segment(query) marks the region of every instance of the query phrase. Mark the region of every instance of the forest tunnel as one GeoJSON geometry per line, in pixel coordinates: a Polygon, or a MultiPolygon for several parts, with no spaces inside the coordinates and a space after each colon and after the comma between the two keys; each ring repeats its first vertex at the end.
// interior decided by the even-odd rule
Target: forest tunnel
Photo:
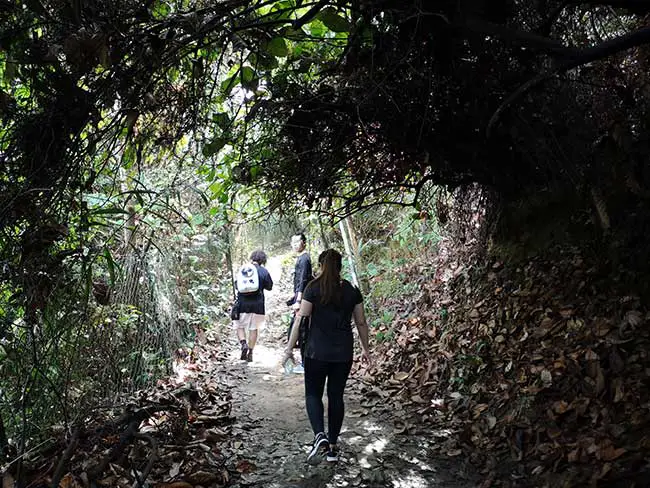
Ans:
{"type": "MultiPolygon", "coordinates": [[[[378,461],[325,480],[301,479],[302,486],[419,486],[450,486],[456,472],[467,486],[646,486],[648,474],[648,338],[649,113],[650,5],[642,0],[562,1],[244,0],[124,0],[111,5],[97,0],[0,0],[0,463],[4,486],[171,486],[269,486],[247,478],[255,461],[214,453],[242,440],[247,428],[218,425],[195,430],[197,397],[217,423],[232,420],[233,377],[255,381],[237,368],[218,378],[201,372],[230,367],[228,316],[233,297],[233,271],[257,248],[272,256],[282,284],[293,266],[288,241],[293,233],[307,233],[312,259],[331,246],[345,253],[344,274],[360,286],[368,309],[373,349],[381,368],[355,370],[355,407],[373,428],[390,423],[396,442],[405,441],[399,477],[369,478],[378,461]],[[197,434],[210,451],[209,477],[184,477],[184,461],[151,454],[168,445],[199,446],[197,434]],[[175,424],[164,435],[149,428],[162,418],[175,424]],[[176,383],[180,367],[189,384],[176,383]]],[[[267,334],[265,368],[273,369],[273,333],[267,334]]],[[[278,307],[272,323],[280,330],[285,317],[278,307]]]]}

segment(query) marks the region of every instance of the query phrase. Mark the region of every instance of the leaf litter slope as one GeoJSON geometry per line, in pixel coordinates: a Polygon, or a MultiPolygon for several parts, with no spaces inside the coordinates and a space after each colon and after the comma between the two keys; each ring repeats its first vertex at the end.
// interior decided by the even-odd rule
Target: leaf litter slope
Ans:
{"type": "Polygon", "coordinates": [[[280,258],[269,259],[269,269],[276,284],[274,290],[267,295],[268,326],[261,334],[259,345],[255,349],[255,361],[249,364],[238,360],[237,346],[233,338],[229,362],[218,365],[233,381],[233,414],[244,427],[234,464],[242,476],[235,486],[282,487],[324,487],[347,486],[370,487],[475,487],[469,468],[461,458],[450,458],[432,455],[433,445],[448,437],[449,433],[419,430],[412,426],[410,430],[405,429],[402,420],[403,410],[392,404],[389,394],[379,388],[366,386],[364,379],[368,372],[355,365],[346,394],[346,416],[341,437],[341,459],[338,465],[307,466],[305,460],[313,437],[304,407],[303,375],[285,375],[279,363],[285,340],[286,325],[281,317],[289,311],[284,302],[291,294],[290,269],[282,269],[280,258]]]}

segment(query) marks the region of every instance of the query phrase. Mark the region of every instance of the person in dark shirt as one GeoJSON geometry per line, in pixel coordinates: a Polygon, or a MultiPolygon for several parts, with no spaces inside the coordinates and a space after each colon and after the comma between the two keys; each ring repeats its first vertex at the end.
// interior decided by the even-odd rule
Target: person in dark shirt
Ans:
{"type": "Polygon", "coordinates": [[[264,290],[271,290],[273,286],[273,282],[269,273],[264,267],[267,261],[267,257],[264,251],[258,250],[251,254],[250,259],[257,269],[259,280],[259,290],[255,293],[246,294],[238,292],[237,297],[239,305],[239,320],[233,320],[233,327],[236,331],[241,347],[241,359],[250,362],[253,360],[253,350],[257,340],[258,334],[258,330],[264,326],[265,320],[265,307],[264,290]],[[246,331],[248,331],[248,342],[246,339],[246,331]]]}
{"type": "MultiPolygon", "coordinates": [[[[300,308],[301,300],[305,289],[307,285],[313,278],[313,273],[310,255],[306,250],[306,237],[303,233],[292,236],[291,241],[292,248],[298,255],[295,263],[293,280],[294,282],[294,294],[290,302],[294,315],[288,329],[288,338],[295,323],[300,323],[296,321],[296,314],[300,308]]],[[[301,364],[295,367],[293,373],[303,373],[304,370],[301,359],[301,364]]],[[[303,348],[301,343],[301,354],[303,348]]]]}
{"type": "MultiPolygon", "coordinates": [[[[342,254],[332,249],[322,252],[318,260],[321,272],[317,278],[309,283],[303,294],[300,308],[296,320],[297,324],[304,317],[310,318],[304,361],[306,409],[315,437],[313,447],[308,457],[308,462],[314,464],[324,457],[331,462],[338,461],[337,442],[344,416],[344,405],[343,394],[353,361],[353,335],[351,322],[353,317],[357,328],[361,345],[363,361],[371,363],[368,340],[368,329],[360,291],[349,282],[341,278],[342,254]],[[324,428],[324,410],[322,398],[326,381],[328,401],[328,434],[324,428]]],[[[293,359],[293,348],[298,338],[298,328],[294,328],[284,355],[284,362],[293,359]]]]}
{"type": "Polygon", "coordinates": [[[294,298],[293,309],[297,311],[300,307],[300,303],[304,291],[307,285],[313,278],[311,259],[308,252],[306,250],[306,238],[304,234],[299,234],[292,236],[291,241],[292,250],[297,253],[297,257],[294,269],[294,298]]]}

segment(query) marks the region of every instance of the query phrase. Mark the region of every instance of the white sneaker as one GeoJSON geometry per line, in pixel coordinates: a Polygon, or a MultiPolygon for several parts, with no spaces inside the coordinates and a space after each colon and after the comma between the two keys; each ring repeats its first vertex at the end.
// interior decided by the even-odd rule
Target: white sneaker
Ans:
{"type": "Polygon", "coordinates": [[[313,446],[307,458],[307,462],[310,464],[315,465],[321,462],[326,456],[329,449],[329,443],[326,434],[321,432],[316,436],[314,441],[313,446]]]}
{"type": "Polygon", "coordinates": [[[301,364],[297,365],[293,368],[293,373],[298,374],[304,374],[304,368],[301,364]]]}
{"type": "Polygon", "coordinates": [[[334,450],[330,448],[327,453],[326,457],[326,461],[332,463],[337,463],[339,459],[338,454],[338,450],[334,450]]]}

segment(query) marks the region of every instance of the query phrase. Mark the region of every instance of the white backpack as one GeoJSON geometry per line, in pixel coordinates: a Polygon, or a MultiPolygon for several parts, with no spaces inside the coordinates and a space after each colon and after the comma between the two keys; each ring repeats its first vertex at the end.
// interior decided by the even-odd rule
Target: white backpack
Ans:
{"type": "Polygon", "coordinates": [[[242,294],[250,294],[258,292],[260,288],[259,274],[257,268],[254,264],[245,264],[238,270],[236,281],[237,291],[242,294]]]}

